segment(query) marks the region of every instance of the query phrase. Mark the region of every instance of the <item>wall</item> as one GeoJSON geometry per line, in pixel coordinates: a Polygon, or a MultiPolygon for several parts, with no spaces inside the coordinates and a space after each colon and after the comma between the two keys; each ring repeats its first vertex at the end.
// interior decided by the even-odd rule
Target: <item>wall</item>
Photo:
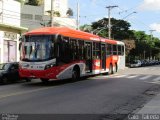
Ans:
{"type": "Polygon", "coordinates": [[[33,30],[32,29],[43,27],[41,25],[42,22],[43,24],[43,6],[36,6],[26,5],[22,5],[21,8],[21,25],[25,27],[29,28],[29,30],[33,30]]]}
{"type": "Polygon", "coordinates": [[[21,6],[20,8],[21,4],[19,2],[12,0],[4,0],[0,1],[0,12],[3,12],[1,13],[0,22],[8,24],[17,25],[15,26],[20,26],[20,10],[21,6]]]}
{"type": "MultiPolygon", "coordinates": [[[[59,11],[61,15],[61,17],[67,17],[66,14],[66,13],[68,9],[68,0],[52,0],[54,1],[53,4],[53,8],[55,11],[59,11]]],[[[44,6],[44,10],[45,16],[47,14],[46,11],[50,11],[51,9],[51,0],[44,0],[44,4],[45,2],[44,6]]]]}
{"type": "Polygon", "coordinates": [[[19,47],[19,43],[20,31],[19,33],[20,27],[20,12],[21,6],[20,2],[19,2],[15,0],[1,0],[0,3],[0,63],[6,62],[4,61],[8,55],[6,55],[7,47],[8,46],[4,44],[8,42],[11,48],[9,56],[12,60],[13,61],[19,61],[19,50],[18,45],[19,47]],[[13,57],[14,55],[15,57],[15,58],[13,57]],[[13,46],[14,44],[14,48],[13,46]]]}
{"type": "MultiPolygon", "coordinates": [[[[48,24],[47,24],[50,20],[50,16],[47,12],[44,11],[50,11],[51,9],[51,0],[44,0],[44,5],[39,6],[23,5],[21,7],[21,12],[22,10],[21,17],[21,26],[23,26],[29,28],[29,31],[34,29],[50,25],[48,24]],[[36,15],[37,16],[41,17],[41,19],[36,19],[36,15]],[[46,12],[47,14],[45,14],[46,12]]],[[[61,15],[61,17],[54,17],[54,25],[63,26],[65,26],[70,27],[75,29],[76,27],[76,20],[72,18],[68,18],[66,15],[66,13],[68,9],[68,0],[53,0],[54,2],[54,7],[53,7],[55,11],[59,11],[61,15]]]]}

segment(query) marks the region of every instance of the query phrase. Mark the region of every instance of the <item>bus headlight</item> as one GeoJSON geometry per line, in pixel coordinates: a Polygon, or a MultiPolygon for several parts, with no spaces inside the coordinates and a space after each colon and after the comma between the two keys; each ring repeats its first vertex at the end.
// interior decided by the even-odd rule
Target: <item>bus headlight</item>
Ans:
{"type": "Polygon", "coordinates": [[[47,65],[46,64],[45,69],[48,69],[56,65],[54,64],[56,63],[51,63],[47,65]]]}

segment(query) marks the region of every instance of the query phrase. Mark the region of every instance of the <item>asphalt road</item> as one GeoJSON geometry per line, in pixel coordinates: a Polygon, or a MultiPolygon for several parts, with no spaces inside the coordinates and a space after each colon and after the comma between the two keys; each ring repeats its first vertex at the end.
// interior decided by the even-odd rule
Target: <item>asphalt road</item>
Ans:
{"type": "Polygon", "coordinates": [[[117,117],[125,118],[122,116],[114,116],[114,114],[123,114],[125,115],[133,112],[141,108],[146,103],[155,95],[160,92],[160,66],[150,66],[148,67],[132,68],[128,68],[115,74],[110,76],[102,75],[94,77],[87,78],[87,79],[76,82],[70,82],[69,80],[63,81],[52,81],[47,84],[40,83],[40,80],[34,80],[29,83],[24,82],[6,85],[0,85],[0,113],[28,114],[89,114],[96,114],[103,115],[102,118],[107,119],[113,119],[117,117]]]}

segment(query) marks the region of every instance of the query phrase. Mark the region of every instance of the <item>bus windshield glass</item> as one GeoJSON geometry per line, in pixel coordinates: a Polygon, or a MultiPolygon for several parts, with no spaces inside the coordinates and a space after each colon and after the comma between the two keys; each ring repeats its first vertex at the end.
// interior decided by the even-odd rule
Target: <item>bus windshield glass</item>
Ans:
{"type": "Polygon", "coordinates": [[[42,61],[49,60],[54,58],[54,41],[52,40],[53,36],[45,35],[47,36],[38,35],[40,36],[26,36],[22,39],[21,46],[20,50],[21,56],[20,56],[22,61],[42,61]]]}

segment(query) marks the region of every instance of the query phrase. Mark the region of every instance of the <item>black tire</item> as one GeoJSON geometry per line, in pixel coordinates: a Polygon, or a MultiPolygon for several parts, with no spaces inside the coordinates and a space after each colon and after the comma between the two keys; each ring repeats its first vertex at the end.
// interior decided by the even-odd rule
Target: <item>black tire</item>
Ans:
{"type": "Polygon", "coordinates": [[[70,78],[74,81],[78,81],[80,78],[80,70],[78,66],[77,66],[73,68],[72,73],[72,78],[70,78]]]}
{"type": "Polygon", "coordinates": [[[113,74],[113,65],[111,63],[110,65],[108,74],[110,75],[113,74]]]}
{"type": "Polygon", "coordinates": [[[116,63],[115,66],[115,72],[118,72],[118,67],[116,63]]]}
{"type": "Polygon", "coordinates": [[[39,79],[44,83],[48,83],[49,79],[41,78],[39,79]]]}
{"type": "Polygon", "coordinates": [[[3,77],[2,80],[2,84],[7,84],[9,82],[7,78],[8,77],[3,77]]]}
{"type": "Polygon", "coordinates": [[[26,82],[31,82],[31,79],[29,78],[25,78],[26,82]]]}

